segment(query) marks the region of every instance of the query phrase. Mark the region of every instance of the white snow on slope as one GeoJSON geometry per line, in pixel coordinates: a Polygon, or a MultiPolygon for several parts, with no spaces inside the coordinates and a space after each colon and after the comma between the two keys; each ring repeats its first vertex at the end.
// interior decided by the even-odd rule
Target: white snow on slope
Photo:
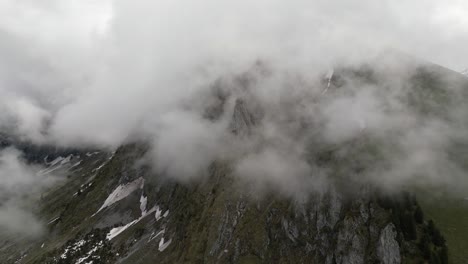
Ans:
{"type": "Polygon", "coordinates": [[[156,205],[155,208],[156,208],[155,217],[156,221],[158,221],[162,218],[166,218],[169,214],[169,210],[167,210],[162,216],[162,211],[158,205],[156,205]]]}
{"type": "Polygon", "coordinates": [[[108,159],[98,167],[92,170],[92,172],[97,172],[103,168],[104,166],[108,164],[108,162],[112,160],[115,155],[115,150],[108,159]]]}
{"type": "MultiPolygon", "coordinates": [[[[88,252],[86,256],[81,258],[77,260],[76,264],[80,264],[84,262],[86,260],[91,257],[91,255],[95,252],[100,248],[103,247],[103,243],[102,241],[98,241],[100,242],[93,248],[88,252]]],[[[85,262],[88,263],[93,263],[92,259],[90,262],[85,262]]]]}
{"type": "Polygon", "coordinates": [[[78,166],[83,162],[81,160],[79,161],[70,167],[70,169],[71,169],[78,166]]]}
{"type": "Polygon", "coordinates": [[[49,167],[38,172],[38,175],[45,175],[57,170],[61,168],[72,160],[73,156],[72,154],[65,158],[61,157],[56,158],[56,159],[49,163],[46,162],[46,165],[50,166],[49,167]]]}
{"type": "Polygon", "coordinates": [[[80,240],[74,244],[67,247],[64,252],[61,256],[62,259],[66,259],[67,255],[67,254],[70,250],[74,252],[75,251],[76,251],[87,242],[84,240],[80,240]]]}
{"type": "Polygon", "coordinates": [[[110,231],[106,236],[108,240],[111,240],[123,232],[127,229],[140,221],[148,215],[153,213],[156,211],[156,207],[153,207],[153,208],[141,215],[140,218],[137,219],[123,226],[117,227],[110,230],[110,231]]]}
{"type": "MultiPolygon", "coordinates": [[[[159,206],[155,206],[148,211],[147,210],[147,197],[145,197],[142,192],[142,194],[140,198],[140,206],[141,214],[140,218],[137,219],[123,226],[117,227],[110,230],[110,231],[107,235],[107,240],[111,240],[120,234],[133,225],[137,223],[144,218],[149,215],[157,211],[162,212],[159,210],[159,206]]],[[[168,213],[168,211],[167,211],[164,217],[167,217],[168,213]]],[[[144,181],[144,179],[142,185],[141,183],[141,188],[143,187],[144,181]]]]}
{"type": "Polygon", "coordinates": [[[50,169],[45,169],[38,172],[39,177],[40,176],[48,174],[50,174],[50,173],[55,171],[63,167],[61,166],[63,165],[59,165],[50,169]]]}
{"type": "Polygon", "coordinates": [[[326,76],[328,80],[327,86],[326,89],[321,93],[324,94],[327,92],[331,85],[331,81],[333,77],[334,73],[334,69],[331,69],[327,74],[326,76]]]}
{"type": "Polygon", "coordinates": [[[69,156],[61,160],[60,164],[63,165],[64,165],[70,162],[73,157],[73,155],[69,155],[69,156]]]}
{"type": "Polygon", "coordinates": [[[123,226],[117,227],[110,230],[106,237],[109,240],[111,240],[123,232],[138,221],[138,219],[135,220],[123,226]]]}
{"type": "MultiPolygon", "coordinates": [[[[142,194],[140,198],[140,206],[141,214],[140,218],[137,219],[123,226],[118,227],[111,229],[109,233],[107,235],[107,240],[111,240],[120,234],[133,225],[137,223],[148,215],[149,215],[153,213],[157,210],[159,210],[159,206],[155,206],[148,211],[147,210],[147,197],[145,197],[142,192],[142,194]]],[[[144,179],[143,181],[140,188],[143,188],[144,183],[144,179]]]]}
{"type": "Polygon", "coordinates": [[[158,221],[162,218],[161,215],[162,211],[160,210],[159,206],[156,206],[156,210],[155,217],[156,221],[158,221]]]}
{"type": "Polygon", "coordinates": [[[100,211],[113,204],[125,198],[131,194],[131,193],[140,188],[141,188],[144,183],[144,179],[141,177],[136,180],[132,182],[128,183],[124,185],[120,185],[110,194],[101,207],[93,216],[100,212],[100,211]]]}
{"type": "Polygon", "coordinates": [[[150,242],[156,238],[160,236],[165,234],[165,229],[160,230],[158,233],[155,234],[154,230],[152,233],[153,234],[151,234],[149,239],[148,242],[150,242]]]}
{"type": "Polygon", "coordinates": [[[51,167],[56,165],[60,163],[62,165],[66,164],[66,163],[70,162],[74,155],[72,154],[68,155],[70,156],[65,157],[65,158],[60,156],[55,159],[49,163],[45,162],[45,163],[51,167]]]}
{"type": "Polygon", "coordinates": [[[105,162],[98,167],[92,170],[92,172],[96,172],[103,168],[107,163],[107,161],[105,162]]]}
{"type": "Polygon", "coordinates": [[[49,225],[53,223],[59,219],[61,217],[57,217],[53,219],[48,222],[48,226],[49,225]]]}
{"type": "Polygon", "coordinates": [[[171,238],[169,241],[167,241],[166,243],[164,237],[162,237],[159,244],[159,251],[162,252],[171,244],[172,240],[171,238]]]}
{"type": "Polygon", "coordinates": [[[140,200],[140,209],[142,213],[142,215],[145,215],[146,213],[147,201],[147,197],[145,197],[142,193],[140,200]]]}
{"type": "Polygon", "coordinates": [[[64,160],[64,158],[60,156],[61,157],[57,157],[56,159],[49,163],[45,163],[48,165],[53,166],[57,164],[63,160],[64,160]]]}
{"type": "Polygon", "coordinates": [[[89,152],[85,154],[87,157],[91,157],[91,156],[99,154],[99,152],[91,152],[93,153],[89,152]]]}
{"type": "Polygon", "coordinates": [[[157,238],[160,236],[161,236],[161,240],[160,240],[158,249],[161,253],[163,251],[171,244],[172,240],[172,239],[165,241],[164,235],[165,233],[165,229],[163,229],[156,234],[155,233],[155,232],[152,233],[149,238],[148,243],[157,238]]]}

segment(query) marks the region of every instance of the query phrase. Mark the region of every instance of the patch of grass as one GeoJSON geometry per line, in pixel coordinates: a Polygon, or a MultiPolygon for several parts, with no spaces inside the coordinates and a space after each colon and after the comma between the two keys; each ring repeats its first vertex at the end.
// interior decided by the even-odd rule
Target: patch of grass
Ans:
{"type": "Polygon", "coordinates": [[[442,197],[438,198],[433,198],[421,197],[420,202],[424,212],[426,214],[426,218],[433,220],[444,236],[449,250],[449,263],[454,264],[468,264],[468,200],[442,197]]]}

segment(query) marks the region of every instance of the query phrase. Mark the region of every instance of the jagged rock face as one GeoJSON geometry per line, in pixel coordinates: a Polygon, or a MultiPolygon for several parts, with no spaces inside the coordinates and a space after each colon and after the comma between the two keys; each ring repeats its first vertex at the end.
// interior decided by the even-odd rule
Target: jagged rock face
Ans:
{"type": "MultiPolygon", "coordinates": [[[[144,153],[140,147],[128,146],[118,150],[110,160],[102,160],[96,164],[88,163],[77,173],[73,174],[77,181],[66,186],[67,192],[62,187],[43,198],[47,201],[53,196],[56,209],[51,209],[48,203],[43,210],[43,218],[52,221],[48,226],[51,235],[36,242],[23,253],[22,263],[75,263],[80,259],[94,260],[94,263],[152,263],[156,260],[160,263],[401,263],[407,251],[416,250],[415,256],[419,255],[415,240],[403,240],[404,232],[393,225],[395,209],[413,212],[415,205],[411,203],[390,207],[379,200],[371,188],[365,188],[355,196],[350,196],[337,187],[320,194],[313,195],[306,201],[300,202],[267,194],[262,198],[255,198],[230,176],[230,169],[225,163],[212,164],[207,182],[188,185],[182,185],[165,178],[152,174],[150,170],[138,169],[133,165],[144,153]],[[79,193],[72,191],[79,189],[79,193]]],[[[18,259],[10,256],[8,263],[18,259]]]]}
{"type": "Polygon", "coordinates": [[[379,239],[379,245],[378,243],[377,253],[379,258],[383,264],[397,264],[401,263],[401,259],[399,247],[397,240],[396,242],[397,233],[393,224],[388,224],[381,232],[379,239]]]}
{"type": "Polygon", "coordinates": [[[233,113],[232,120],[230,124],[230,131],[236,135],[248,135],[254,127],[258,124],[258,120],[254,115],[247,107],[246,103],[241,99],[236,99],[235,105],[233,113]]]}
{"type": "MultiPolygon", "coordinates": [[[[70,182],[46,193],[40,204],[40,215],[46,224],[50,235],[25,245],[21,250],[12,248],[13,243],[5,242],[0,249],[0,257],[10,263],[79,263],[93,260],[93,263],[234,263],[324,263],[328,264],[391,263],[411,263],[435,258],[445,261],[443,256],[444,244],[436,243],[434,236],[427,238],[428,225],[422,220],[415,220],[416,202],[403,194],[396,194],[394,198],[382,197],[374,187],[362,183],[346,182],[346,188],[338,184],[329,186],[320,193],[312,193],[306,199],[299,201],[278,195],[273,192],[258,197],[233,175],[231,164],[214,160],[204,181],[185,184],[155,173],[138,162],[148,152],[148,147],[141,144],[129,144],[118,149],[115,155],[104,153],[87,156],[86,160],[69,171],[70,182]],[[355,191],[349,193],[350,184],[355,191]]],[[[260,115],[245,98],[238,98],[235,102],[229,129],[235,137],[248,137],[252,131],[261,121],[260,115]]],[[[322,163],[343,161],[334,158],[332,151],[315,155],[322,163]]],[[[223,110],[224,99],[216,103],[213,112],[205,117],[215,120],[223,110]]],[[[359,170],[340,171],[344,179],[359,170]]],[[[332,89],[339,89],[339,81],[332,85],[332,89]]]]}

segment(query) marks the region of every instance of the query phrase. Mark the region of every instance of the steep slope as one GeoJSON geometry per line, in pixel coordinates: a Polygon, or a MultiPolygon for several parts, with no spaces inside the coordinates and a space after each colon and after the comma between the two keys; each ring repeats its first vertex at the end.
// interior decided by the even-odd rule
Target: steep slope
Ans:
{"type": "MultiPolygon", "coordinates": [[[[128,144],[119,148],[115,153],[97,152],[82,152],[74,154],[79,159],[70,166],[62,168],[69,180],[49,190],[43,195],[37,212],[47,225],[49,235],[35,240],[9,238],[1,244],[0,258],[9,263],[285,263],[448,263],[448,254],[444,239],[431,220],[426,219],[413,195],[403,191],[388,192],[372,182],[363,181],[354,175],[364,175],[367,163],[382,163],[379,148],[384,143],[363,135],[341,146],[317,145],[309,154],[309,162],[331,169],[331,184],[321,190],[295,197],[277,193],[274,189],[258,193],[249,183],[234,176],[234,168],[229,160],[214,160],[202,178],[182,183],[161,173],[156,173],[144,162],[150,147],[144,142],[128,144]]],[[[435,66],[420,68],[412,78],[415,84],[407,100],[417,111],[429,116],[445,115],[444,106],[462,98],[453,98],[441,85],[440,76],[456,80],[451,84],[468,88],[467,81],[435,66]]],[[[235,137],[248,137],[261,121],[262,115],[250,98],[235,98],[229,129],[235,137]]],[[[378,76],[367,67],[356,69],[338,69],[324,82],[327,97],[339,92],[346,82],[375,83],[378,76]]],[[[223,111],[222,107],[212,107],[206,118],[216,119],[223,111]]],[[[46,159],[49,172],[62,162],[63,158],[57,162],[46,159]]],[[[220,105],[228,102],[222,95],[220,105]]]]}
{"type": "MultiPolygon", "coordinates": [[[[354,197],[342,190],[334,189],[301,202],[269,196],[259,200],[254,198],[247,192],[242,192],[228,176],[230,171],[226,165],[213,164],[207,183],[184,186],[131,167],[141,153],[139,147],[133,145],[119,149],[111,160],[83,187],[73,184],[79,191],[78,195],[68,183],[65,189],[61,188],[48,194],[41,214],[49,220],[50,236],[29,249],[22,259],[21,263],[79,263],[80,259],[102,263],[154,263],[155,259],[162,263],[333,263],[410,263],[424,255],[418,245],[427,233],[428,226],[414,216],[418,206],[410,196],[399,198],[381,198],[367,187],[354,197]],[[121,199],[111,199],[113,204],[103,203],[106,199],[104,189],[111,195],[117,190],[121,199]],[[109,206],[99,211],[102,204],[109,206]]],[[[443,245],[435,246],[432,236],[427,242],[429,258],[443,258],[443,245]]]]}

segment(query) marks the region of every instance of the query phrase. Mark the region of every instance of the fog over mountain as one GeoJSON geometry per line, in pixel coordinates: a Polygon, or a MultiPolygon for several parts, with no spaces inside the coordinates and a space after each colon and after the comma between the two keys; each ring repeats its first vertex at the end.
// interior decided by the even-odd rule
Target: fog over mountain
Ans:
{"type": "Polygon", "coordinates": [[[0,229],[2,233],[6,231],[10,233],[17,233],[29,236],[37,236],[43,234],[43,227],[35,215],[30,212],[29,209],[23,208],[24,204],[22,203],[25,196],[32,195],[41,191],[45,187],[50,186],[54,183],[56,183],[58,179],[52,175],[42,175],[38,174],[40,167],[28,165],[22,159],[20,152],[12,148],[8,148],[0,151],[0,197],[2,200],[0,207],[0,229]]]}
{"type": "MultiPolygon", "coordinates": [[[[291,207],[279,203],[265,215],[258,214],[252,219],[263,219],[261,230],[268,230],[267,245],[282,230],[287,232],[278,250],[261,246],[251,252],[280,252],[279,258],[293,256],[297,240],[306,245],[303,252],[316,252],[313,260],[341,263],[363,263],[364,259],[397,264],[409,252],[417,258],[430,244],[415,246],[429,231],[436,258],[444,259],[447,248],[429,223],[424,221],[417,201],[409,196],[389,202],[374,197],[374,192],[396,196],[407,190],[449,194],[457,199],[466,198],[468,145],[468,78],[462,74],[468,65],[468,2],[461,0],[362,1],[290,0],[203,0],[67,0],[0,0],[0,232],[38,240],[22,252],[9,253],[14,244],[0,243],[0,255],[20,260],[33,248],[28,264],[43,260],[81,259],[67,254],[72,241],[85,233],[94,239],[108,233],[98,246],[112,248],[110,240],[153,213],[156,227],[142,231],[150,244],[156,231],[161,253],[175,240],[165,263],[181,263],[181,253],[203,252],[204,261],[228,258],[235,263],[242,249],[243,233],[235,228],[239,222],[252,223],[243,213],[255,207],[260,211],[262,198],[271,197],[293,201],[291,207]],[[217,215],[220,220],[205,228],[194,227],[186,232],[208,240],[201,251],[185,249],[194,245],[182,227],[206,221],[206,215],[217,215]],[[354,245],[349,256],[340,244],[350,244],[349,235],[365,224],[375,228],[354,245]],[[317,233],[300,236],[297,226],[304,230],[316,224],[317,233]],[[124,199],[140,201],[136,210],[124,199]],[[295,217],[284,216],[295,207],[295,217]],[[51,234],[49,240],[39,243],[45,234],[51,234]],[[348,212],[358,212],[356,218],[348,217],[348,212]],[[39,207],[30,206],[37,196],[39,207]],[[365,242],[371,250],[362,254],[365,242]],[[259,202],[256,206],[246,205],[246,201],[259,202]],[[60,259],[54,255],[65,250],[60,259]],[[405,226],[409,214],[412,222],[405,226]],[[353,201],[344,202],[349,194],[353,201]]],[[[110,258],[109,263],[125,252],[136,252],[129,240],[118,251],[114,248],[99,254],[110,258]]]]}
{"type": "MultiPolygon", "coordinates": [[[[1,121],[7,131],[37,143],[51,143],[66,146],[94,146],[115,148],[125,142],[144,137],[150,137],[154,147],[152,159],[158,168],[183,179],[194,177],[217,157],[233,158],[238,160],[240,174],[261,175],[271,173],[259,171],[249,163],[274,164],[283,168],[259,166],[272,171],[297,170],[298,182],[292,185],[302,186],[301,175],[308,175],[312,169],[305,160],[307,137],[299,122],[322,124],[316,130],[322,142],[338,144],[356,137],[364,131],[377,137],[385,137],[396,132],[404,134],[393,140],[402,147],[394,151],[407,156],[401,160],[390,154],[397,170],[405,175],[437,161],[447,165],[440,151],[453,136],[460,136],[459,125],[438,119],[421,122],[419,114],[411,111],[400,99],[408,94],[405,85],[414,67],[402,52],[455,69],[467,66],[459,58],[468,57],[467,6],[464,1],[401,1],[346,1],[227,1],[157,1],[5,1],[1,2],[0,30],[1,34],[1,121]],[[213,85],[218,81],[231,79],[252,69],[255,81],[249,91],[232,88],[222,88],[233,98],[246,96],[265,108],[261,126],[243,150],[226,135],[230,117],[227,112],[216,122],[203,119],[203,112],[212,99],[213,85]],[[345,85],[348,92],[328,96],[318,84],[334,68],[364,64],[377,69],[386,88],[361,89],[360,81],[352,80],[345,85]],[[268,73],[255,73],[259,61],[268,73]],[[326,98],[315,104],[306,103],[321,97],[326,98]],[[291,159],[292,164],[280,157],[285,155],[291,159]],[[255,144],[260,144],[257,150],[248,149],[255,144]],[[395,59],[387,54],[398,54],[395,59]]],[[[462,123],[458,105],[443,114],[462,123]]],[[[387,182],[399,182],[391,169],[387,182]]],[[[430,180],[440,181],[434,176],[428,176],[430,180]]],[[[274,176],[272,181],[284,181],[274,176]]],[[[232,112],[232,104],[225,109],[232,112]]]]}

